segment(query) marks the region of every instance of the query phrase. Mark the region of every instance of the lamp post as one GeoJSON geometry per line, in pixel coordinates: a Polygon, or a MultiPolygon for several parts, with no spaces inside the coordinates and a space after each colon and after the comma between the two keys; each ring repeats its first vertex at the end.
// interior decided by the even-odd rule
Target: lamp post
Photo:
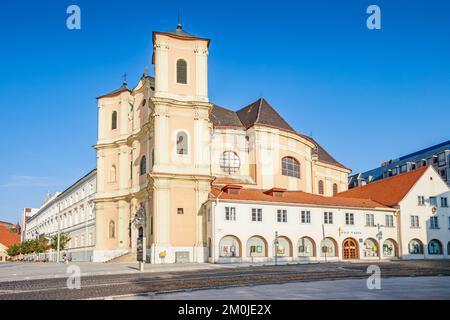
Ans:
{"type": "MultiPolygon", "coordinates": [[[[37,228],[35,231],[35,235],[34,233],[36,239],[36,243],[38,241],[39,237],[39,232],[37,228]]],[[[39,254],[35,252],[35,261],[38,260],[37,258],[39,254]]]]}
{"type": "Polygon", "coordinates": [[[379,244],[378,242],[378,253],[379,261],[381,261],[381,252],[382,244],[381,246],[382,234],[381,227],[383,227],[383,225],[377,224],[377,226],[378,232],[376,236],[378,240],[379,244]]]}
{"type": "Polygon", "coordinates": [[[278,238],[278,233],[276,230],[275,234],[275,238],[274,242],[275,246],[275,266],[277,266],[278,250],[279,241],[278,238]]]}
{"type": "Polygon", "coordinates": [[[57,253],[56,262],[59,263],[60,261],[60,202],[58,202],[58,212],[56,216],[57,224],[57,253]]]}

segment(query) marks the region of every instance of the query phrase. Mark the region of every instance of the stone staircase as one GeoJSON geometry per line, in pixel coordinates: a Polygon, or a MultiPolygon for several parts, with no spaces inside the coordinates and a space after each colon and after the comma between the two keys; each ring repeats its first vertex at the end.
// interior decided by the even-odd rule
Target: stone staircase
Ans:
{"type": "Polygon", "coordinates": [[[127,252],[127,253],[112,259],[106,262],[107,263],[137,263],[137,254],[134,252],[127,252]]]}

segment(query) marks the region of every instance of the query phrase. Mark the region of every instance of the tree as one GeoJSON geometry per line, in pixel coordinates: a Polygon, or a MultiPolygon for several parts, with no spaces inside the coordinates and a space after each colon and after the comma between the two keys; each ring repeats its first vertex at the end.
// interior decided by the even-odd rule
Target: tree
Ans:
{"type": "MultiPolygon", "coordinates": [[[[64,233],[60,233],[60,250],[65,250],[68,243],[71,239],[69,235],[63,232],[64,233]]],[[[57,250],[58,235],[54,235],[51,239],[50,248],[54,250],[57,250]]]]}
{"type": "Polygon", "coordinates": [[[49,249],[48,240],[44,235],[41,235],[37,238],[39,239],[34,240],[33,246],[33,252],[36,253],[42,253],[48,250],[49,249]]]}
{"type": "Polygon", "coordinates": [[[7,252],[8,256],[13,257],[19,255],[21,252],[21,246],[17,244],[12,244],[6,251],[6,254],[7,252]]]}

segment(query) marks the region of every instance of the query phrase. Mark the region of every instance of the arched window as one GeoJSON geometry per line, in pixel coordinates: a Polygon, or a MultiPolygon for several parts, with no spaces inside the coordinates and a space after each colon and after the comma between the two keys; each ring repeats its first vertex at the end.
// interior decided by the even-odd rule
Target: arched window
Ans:
{"type": "Polygon", "coordinates": [[[176,65],[177,71],[177,83],[182,84],[187,84],[187,63],[184,59],[181,59],[177,60],[177,67],[176,65]]]}
{"type": "Polygon", "coordinates": [[[377,241],[373,239],[369,238],[364,241],[363,248],[364,256],[367,257],[377,257],[378,255],[379,249],[377,241]]]}
{"type": "Polygon", "coordinates": [[[333,196],[336,196],[338,192],[338,186],[335,182],[333,185],[333,196]]]}
{"type": "Polygon", "coordinates": [[[177,146],[177,154],[182,155],[187,155],[188,153],[188,138],[186,132],[180,132],[178,133],[177,134],[177,142],[176,140],[177,146]]]}
{"type": "Polygon", "coordinates": [[[376,240],[370,238],[365,240],[364,242],[363,249],[365,258],[366,257],[378,257],[378,244],[376,240]]]}
{"type": "Polygon", "coordinates": [[[324,194],[324,184],[323,180],[319,180],[318,185],[318,192],[321,196],[322,195],[324,194]]]}
{"type": "Polygon", "coordinates": [[[336,257],[337,255],[337,245],[334,239],[330,238],[326,238],[322,240],[320,246],[321,250],[321,257],[325,257],[325,255],[328,257],[336,257]]]}
{"type": "Polygon", "coordinates": [[[146,156],[144,156],[146,155],[142,156],[140,163],[140,175],[145,175],[146,173],[146,156]]]}
{"type": "Polygon", "coordinates": [[[241,255],[241,248],[239,239],[233,236],[225,236],[220,240],[219,247],[219,253],[220,257],[240,257],[241,255]]]}
{"type": "Polygon", "coordinates": [[[236,173],[239,170],[240,166],[240,160],[238,156],[235,152],[230,151],[226,151],[221,155],[219,164],[222,170],[227,173],[230,174],[236,173]]]}
{"type": "Polygon", "coordinates": [[[311,238],[307,237],[302,237],[298,242],[298,256],[301,257],[315,257],[315,246],[314,242],[311,238]]]}
{"type": "Polygon", "coordinates": [[[110,169],[109,176],[109,182],[116,182],[116,166],[114,165],[112,165],[110,169]]]}
{"type": "Polygon", "coordinates": [[[431,255],[441,255],[443,254],[442,243],[438,240],[434,239],[430,241],[428,245],[428,253],[431,255]]]}
{"type": "Polygon", "coordinates": [[[417,239],[414,239],[410,241],[408,245],[410,255],[411,254],[423,254],[423,245],[421,241],[417,239]]]}
{"type": "Polygon", "coordinates": [[[109,237],[110,239],[114,239],[115,237],[115,222],[111,220],[109,223],[109,237]]]}
{"type": "Polygon", "coordinates": [[[247,242],[247,256],[250,257],[267,257],[267,249],[266,240],[263,238],[259,236],[252,236],[247,242]]]}
{"type": "Polygon", "coordinates": [[[293,177],[300,178],[300,167],[299,162],[295,159],[291,157],[285,157],[283,158],[282,159],[282,175],[293,177]]]}
{"type": "Polygon", "coordinates": [[[392,239],[388,239],[384,241],[383,246],[383,255],[387,257],[393,257],[397,256],[397,246],[396,242],[392,239]]]}
{"type": "Polygon", "coordinates": [[[112,113],[111,120],[111,128],[112,130],[117,129],[117,111],[113,111],[112,113]]]}
{"type": "Polygon", "coordinates": [[[292,255],[292,247],[291,242],[288,238],[283,236],[279,236],[277,239],[277,244],[275,247],[276,253],[278,257],[291,257],[292,255]]]}

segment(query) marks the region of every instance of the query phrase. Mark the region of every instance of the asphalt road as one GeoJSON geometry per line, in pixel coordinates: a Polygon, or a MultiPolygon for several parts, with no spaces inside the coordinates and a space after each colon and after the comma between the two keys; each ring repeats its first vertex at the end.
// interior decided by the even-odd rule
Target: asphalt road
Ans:
{"type": "Polygon", "coordinates": [[[382,279],[379,288],[369,290],[365,279],[324,280],[320,281],[294,282],[279,284],[261,285],[215,289],[198,290],[160,294],[135,295],[115,298],[114,300],[220,300],[228,299],[241,300],[309,300],[313,299],[324,300],[416,300],[450,300],[450,277],[434,277],[395,277],[382,279]]]}
{"type": "MultiPolygon", "coordinates": [[[[68,289],[66,278],[54,278],[34,280],[10,281],[0,282],[0,299],[81,299],[98,298],[131,294],[156,293],[163,293],[178,290],[203,288],[208,289],[220,287],[239,287],[249,285],[260,285],[322,280],[353,279],[365,279],[369,276],[367,272],[368,263],[330,263],[326,264],[289,265],[279,266],[260,266],[198,270],[192,271],[176,271],[145,273],[110,274],[90,276],[81,276],[80,289],[68,289]]],[[[379,263],[382,277],[450,276],[450,260],[445,261],[400,261],[379,263]]]]}

